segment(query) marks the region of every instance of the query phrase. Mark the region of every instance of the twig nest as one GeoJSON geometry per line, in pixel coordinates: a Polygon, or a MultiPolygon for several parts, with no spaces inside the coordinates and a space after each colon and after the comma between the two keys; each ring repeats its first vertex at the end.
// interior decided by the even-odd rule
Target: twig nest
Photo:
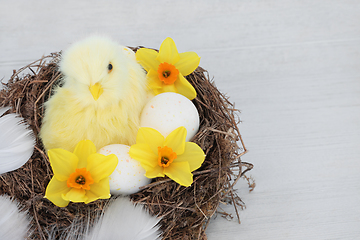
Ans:
{"type": "MultiPolygon", "coordinates": [[[[210,81],[206,70],[199,67],[194,72],[186,77],[197,93],[197,97],[192,101],[198,112],[200,121],[199,130],[191,140],[199,145],[206,154],[206,158],[201,168],[193,172],[195,182],[189,187],[184,187],[167,178],[156,178],[149,184],[142,187],[140,191],[131,195],[132,200],[136,203],[144,205],[151,213],[162,217],[160,224],[163,231],[163,239],[206,239],[205,230],[210,219],[215,213],[220,201],[231,201],[235,207],[244,205],[234,189],[234,185],[248,171],[252,169],[252,164],[242,162],[240,158],[246,151],[237,125],[239,120],[237,115],[238,111],[229,101],[210,81]]],[[[59,238],[66,229],[75,219],[81,224],[82,220],[90,219],[89,225],[93,216],[100,213],[108,200],[100,200],[87,204],[80,203],[76,204],[70,203],[66,208],[59,208],[44,198],[46,187],[53,175],[49,162],[41,143],[38,138],[33,155],[25,165],[14,171],[1,175],[0,180],[0,195],[4,194],[13,197],[24,206],[33,217],[32,239],[47,239],[49,231],[55,229],[55,238],[59,238]]],[[[25,119],[37,137],[39,132],[44,112],[43,103],[51,96],[54,86],[61,84],[61,72],[57,69],[61,53],[55,53],[38,60],[16,71],[0,93],[0,107],[11,107],[11,112],[15,112],[25,119]],[[25,69],[30,69],[31,73],[22,75],[25,69]]],[[[249,185],[255,186],[249,180],[249,185]]]]}

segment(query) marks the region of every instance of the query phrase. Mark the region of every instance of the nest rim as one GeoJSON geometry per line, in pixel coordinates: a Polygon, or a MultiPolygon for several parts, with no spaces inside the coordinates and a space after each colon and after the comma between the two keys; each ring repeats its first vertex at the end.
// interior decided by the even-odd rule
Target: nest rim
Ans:
{"type": "MultiPolygon", "coordinates": [[[[157,178],[147,185],[141,188],[140,192],[130,195],[133,203],[145,205],[149,212],[162,218],[160,222],[163,233],[162,239],[206,239],[205,231],[220,202],[228,201],[233,203],[238,220],[240,219],[237,206],[242,208],[246,205],[237,194],[234,188],[239,179],[243,177],[248,181],[251,192],[256,184],[244,175],[253,168],[253,164],[241,161],[241,157],[247,152],[238,127],[239,121],[239,112],[224,94],[218,90],[205,69],[198,67],[194,72],[185,77],[197,90],[197,97],[192,101],[198,110],[200,117],[200,125],[199,130],[192,141],[198,144],[205,152],[206,158],[202,167],[194,172],[194,184],[187,188],[180,186],[168,178],[157,178]]],[[[108,200],[101,200],[87,204],[70,203],[68,207],[60,209],[47,200],[43,198],[47,184],[50,180],[53,174],[47,157],[38,136],[33,155],[24,166],[15,171],[0,175],[0,195],[7,194],[19,201],[33,218],[32,238],[39,239],[45,239],[49,229],[55,227],[59,230],[55,238],[60,238],[62,233],[74,219],[87,218],[86,210],[93,210],[92,214],[97,214],[105,208],[108,200]],[[30,174],[30,177],[25,180],[20,178],[30,174]],[[39,181],[41,175],[42,181],[39,181]]],[[[0,92],[0,107],[11,106],[11,112],[17,113],[27,121],[37,137],[40,130],[42,117],[44,112],[43,103],[51,96],[53,87],[61,82],[61,72],[59,72],[58,65],[61,58],[61,51],[41,58],[14,72],[9,81],[3,84],[4,88],[0,92]],[[26,70],[30,70],[30,73],[20,76],[26,70]]],[[[135,52],[141,47],[132,48],[135,52]]]]}

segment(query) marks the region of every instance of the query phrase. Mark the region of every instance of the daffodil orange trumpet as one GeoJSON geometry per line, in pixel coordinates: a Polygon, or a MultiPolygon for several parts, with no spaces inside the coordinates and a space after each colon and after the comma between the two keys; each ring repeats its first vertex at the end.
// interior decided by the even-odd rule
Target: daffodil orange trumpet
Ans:
{"type": "Polygon", "coordinates": [[[162,177],[167,176],[181,185],[187,187],[191,185],[193,181],[193,177],[192,172],[200,167],[205,159],[205,155],[202,149],[196,144],[192,142],[185,142],[186,134],[186,128],[180,127],[176,129],[165,138],[156,130],[151,128],[143,127],[139,129],[136,141],[136,144],[131,146],[129,153],[132,158],[139,161],[141,165],[146,171],[145,176],[149,178],[162,177]]]}

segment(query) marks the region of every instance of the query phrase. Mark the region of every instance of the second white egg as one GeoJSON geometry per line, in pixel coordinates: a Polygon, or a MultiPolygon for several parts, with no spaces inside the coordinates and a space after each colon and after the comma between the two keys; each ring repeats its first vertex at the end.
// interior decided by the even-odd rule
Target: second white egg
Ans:
{"type": "Polygon", "coordinates": [[[190,141],[192,137],[196,134],[199,128],[199,115],[197,110],[194,104],[187,98],[180,94],[169,92],[157,95],[150,100],[145,106],[141,114],[140,123],[140,127],[148,127],[153,128],[161,133],[165,137],[171,133],[175,129],[182,126],[186,128],[187,132],[186,141],[190,141]]]}
{"type": "Polygon", "coordinates": [[[120,144],[114,144],[103,147],[99,151],[99,153],[105,155],[115,154],[118,158],[118,164],[114,172],[109,176],[110,182],[110,193],[113,195],[126,195],[138,192],[140,187],[144,186],[150,183],[152,180],[144,176],[145,170],[141,167],[140,162],[133,159],[129,156],[129,151],[130,147],[126,145],[120,144]]]}

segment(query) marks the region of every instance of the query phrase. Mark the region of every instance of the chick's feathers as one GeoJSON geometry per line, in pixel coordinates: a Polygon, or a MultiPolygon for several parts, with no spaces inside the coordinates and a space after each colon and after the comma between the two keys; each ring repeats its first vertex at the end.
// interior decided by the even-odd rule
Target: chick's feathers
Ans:
{"type": "Polygon", "coordinates": [[[139,116],[144,104],[146,91],[146,74],[140,65],[136,62],[135,55],[131,50],[116,43],[108,38],[93,36],[77,43],[64,52],[60,65],[60,69],[63,74],[63,86],[55,89],[55,93],[45,105],[45,114],[40,136],[46,149],[57,148],[62,148],[72,152],[79,141],[86,139],[93,141],[97,149],[110,144],[119,143],[130,145],[134,143],[139,125],[139,116]],[[95,99],[91,91],[91,87],[99,85],[99,98],[95,99]]]}

